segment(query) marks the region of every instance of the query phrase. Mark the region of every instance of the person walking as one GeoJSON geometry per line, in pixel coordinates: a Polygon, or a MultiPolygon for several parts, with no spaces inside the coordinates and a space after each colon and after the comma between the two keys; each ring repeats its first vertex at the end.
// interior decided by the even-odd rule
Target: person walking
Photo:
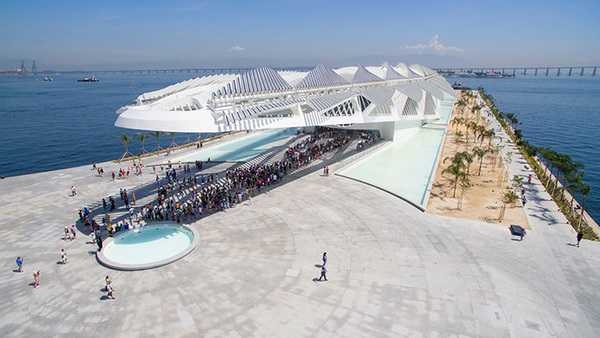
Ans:
{"type": "Polygon", "coordinates": [[[23,258],[19,256],[18,258],[17,256],[16,263],[18,267],[18,272],[22,272],[23,258]]]}
{"type": "Polygon", "coordinates": [[[64,249],[64,247],[61,251],[61,257],[62,263],[63,265],[67,263],[68,259],[67,261],[67,254],[64,249]]]}
{"type": "Polygon", "coordinates": [[[77,233],[75,227],[75,225],[72,225],[70,232],[71,231],[72,238],[75,239],[77,238],[77,233]]]}
{"type": "Polygon", "coordinates": [[[524,237],[526,234],[526,230],[523,228],[522,228],[520,236],[520,240],[518,241],[522,241],[524,237]]]}
{"type": "Polygon", "coordinates": [[[318,280],[321,281],[323,277],[326,282],[327,280],[326,275],[327,271],[324,265],[321,268],[321,275],[318,280]]]}
{"type": "Polygon", "coordinates": [[[40,285],[39,277],[40,275],[40,270],[36,271],[33,272],[34,282],[34,288],[35,288],[40,285]]]}
{"type": "Polygon", "coordinates": [[[581,246],[580,245],[580,241],[581,241],[583,237],[583,234],[580,230],[577,234],[577,247],[581,246]]]}
{"type": "Polygon", "coordinates": [[[106,289],[107,295],[107,299],[115,299],[114,294],[113,296],[114,289],[112,285],[112,283],[110,280],[107,282],[106,289]]]}
{"type": "Polygon", "coordinates": [[[76,194],[76,189],[74,185],[72,185],[71,190],[71,196],[75,196],[76,194]]]}
{"type": "Polygon", "coordinates": [[[72,240],[70,232],[67,226],[65,226],[64,231],[65,236],[64,237],[65,242],[67,239],[68,238],[72,240]]]}
{"type": "Polygon", "coordinates": [[[326,265],[327,261],[327,254],[328,253],[324,252],[322,258],[323,262],[322,266],[324,267],[326,265]]]}

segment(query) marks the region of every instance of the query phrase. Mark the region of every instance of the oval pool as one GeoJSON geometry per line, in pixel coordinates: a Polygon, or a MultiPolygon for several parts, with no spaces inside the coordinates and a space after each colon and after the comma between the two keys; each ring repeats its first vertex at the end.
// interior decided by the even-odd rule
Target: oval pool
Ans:
{"type": "Polygon", "coordinates": [[[104,241],[103,250],[97,255],[99,262],[108,267],[121,270],[141,270],[162,266],[182,258],[191,252],[195,247],[198,241],[198,232],[192,227],[186,227],[173,222],[158,222],[149,224],[140,228],[120,232],[104,241]]]}

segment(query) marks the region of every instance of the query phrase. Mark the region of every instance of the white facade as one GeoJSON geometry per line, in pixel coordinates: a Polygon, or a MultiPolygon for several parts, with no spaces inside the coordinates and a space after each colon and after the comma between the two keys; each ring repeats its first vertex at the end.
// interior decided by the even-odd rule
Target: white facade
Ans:
{"type": "Polygon", "coordinates": [[[136,99],[136,105],[121,107],[115,126],[131,129],[174,132],[213,133],[252,129],[323,126],[356,129],[378,129],[384,138],[393,139],[400,130],[417,127],[423,123],[439,118],[440,104],[452,104],[456,96],[455,92],[444,78],[431,69],[418,65],[407,66],[401,63],[394,67],[386,63],[379,67],[347,67],[334,70],[322,64],[309,72],[279,71],[268,68],[257,68],[242,74],[221,74],[187,80],[156,91],[142,94],[136,99]]]}

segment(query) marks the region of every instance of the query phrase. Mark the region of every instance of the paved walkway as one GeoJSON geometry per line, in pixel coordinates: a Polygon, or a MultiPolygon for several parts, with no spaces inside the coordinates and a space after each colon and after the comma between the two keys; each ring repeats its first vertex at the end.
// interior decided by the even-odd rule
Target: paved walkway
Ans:
{"type": "MultiPolygon", "coordinates": [[[[573,246],[575,234],[536,180],[527,190],[527,212],[532,229],[521,243],[502,226],[424,214],[399,199],[377,189],[336,176],[323,177],[319,170],[294,179],[286,178],[283,184],[253,199],[253,205],[242,204],[226,213],[214,214],[191,224],[201,232],[200,244],[190,255],[175,263],[157,269],[134,272],[112,271],[96,263],[93,246],[81,233],[75,241],[62,241],[62,229],[78,220],[77,211],[86,205],[99,213],[101,196],[117,195],[121,187],[148,203],[155,191],[153,175],[134,176],[126,180],[111,181],[108,175],[101,179],[87,166],[0,180],[0,258],[3,263],[0,272],[0,336],[96,335],[109,336],[146,336],[150,335],[307,336],[334,334],[344,336],[568,336],[591,337],[600,335],[600,293],[593,289],[600,279],[600,243],[584,241],[579,249],[573,246]],[[102,291],[106,274],[112,276],[116,300],[105,300],[102,291]],[[322,251],[328,251],[328,282],[318,282],[322,251]],[[32,289],[32,270],[41,270],[41,287],[32,289]],[[16,256],[25,256],[24,273],[14,272],[16,256]],[[58,264],[62,247],[69,253],[69,264],[58,264]],[[69,197],[72,183],[79,189],[76,197],[69,197]]],[[[515,173],[525,175],[529,172],[517,159],[510,168],[515,173]]],[[[106,172],[118,169],[119,164],[103,164],[106,172]]]]}

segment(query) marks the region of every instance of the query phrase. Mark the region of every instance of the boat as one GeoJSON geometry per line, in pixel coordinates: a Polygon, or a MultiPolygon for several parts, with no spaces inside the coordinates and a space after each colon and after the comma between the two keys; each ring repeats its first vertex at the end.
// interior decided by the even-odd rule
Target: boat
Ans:
{"type": "Polygon", "coordinates": [[[458,90],[463,89],[463,87],[460,81],[456,81],[452,86],[453,89],[458,90]]]}
{"type": "Polygon", "coordinates": [[[51,77],[44,77],[44,81],[53,81],[55,80],[51,77]]]}
{"type": "Polygon", "coordinates": [[[82,77],[84,78],[76,81],[80,82],[99,82],[99,80],[93,76],[90,78],[86,77],[82,77]]]}

